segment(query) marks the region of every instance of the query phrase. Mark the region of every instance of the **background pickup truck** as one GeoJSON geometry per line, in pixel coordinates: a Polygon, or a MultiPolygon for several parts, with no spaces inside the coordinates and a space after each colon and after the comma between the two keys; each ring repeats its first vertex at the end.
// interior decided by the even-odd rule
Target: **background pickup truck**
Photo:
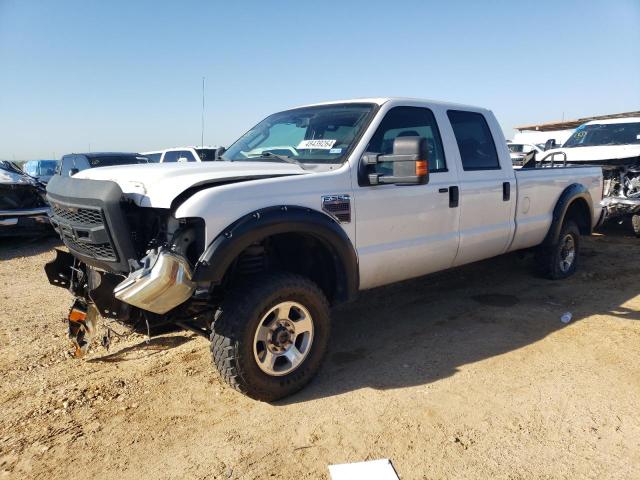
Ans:
{"type": "Polygon", "coordinates": [[[85,352],[96,330],[96,319],[99,315],[142,327],[171,322],[210,336],[214,364],[227,383],[253,398],[271,401],[300,390],[318,370],[329,340],[330,306],[355,298],[356,292],[519,250],[534,249],[541,271],[552,280],[567,277],[576,270],[581,235],[589,235],[600,218],[603,181],[600,167],[546,168],[514,171],[502,131],[490,110],[475,107],[410,99],[380,98],[318,104],[273,114],[248,131],[221,156],[224,161],[178,165],[148,164],[85,170],[70,178],[57,175],[48,185],[48,198],[52,206],[51,221],[71,253],[62,252],[45,268],[51,283],[70,289],[77,298],[69,317],[69,332],[79,355],[85,352]]]}
{"type": "Polygon", "coordinates": [[[561,148],[549,150],[536,155],[536,159],[543,165],[547,164],[596,165],[601,166],[604,175],[603,204],[605,211],[605,219],[614,220],[629,218],[633,230],[636,236],[640,237],[640,117],[629,117],[627,118],[591,121],[579,126],[561,148]]]}

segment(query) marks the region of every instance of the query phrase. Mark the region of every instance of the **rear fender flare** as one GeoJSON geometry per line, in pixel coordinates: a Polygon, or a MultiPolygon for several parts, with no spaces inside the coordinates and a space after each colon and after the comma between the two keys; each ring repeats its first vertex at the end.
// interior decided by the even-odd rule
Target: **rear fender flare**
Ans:
{"type": "Polygon", "coordinates": [[[557,242],[568,210],[575,200],[581,199],[585,201],[589,208],[588,230],[591,232],[593,228],[593,203],[588,189],[582,184],[575,183],[566,187],[560,196],[554,208],[551,225],[542,245],[552,245],[557,242]]]}
{"type": "Polygon", "coordinates": [[[213,240],[200,257],[194,271],[193,280],[197,282],[210,282],[214,285],[220,284],[231,263],[249,246],[263,239],[277,234],[296,233],[310,235],[327,247],[332,256],[336,273],[336,303],[353,299],[357,293],[359,284],[358,262],[355,249],[346,233],[339,223],[324,213],[306,207],[294,206],[274,206],[249,213],[227,227],[213,240]]]}

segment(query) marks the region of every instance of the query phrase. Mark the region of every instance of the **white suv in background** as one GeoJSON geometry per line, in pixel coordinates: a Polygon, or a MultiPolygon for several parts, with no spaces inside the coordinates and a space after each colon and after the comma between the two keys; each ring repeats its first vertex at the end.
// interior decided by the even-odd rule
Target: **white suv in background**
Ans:
{"type": "Polygon", "coordinates": [[[142,154],[146,157],[153,163],[173,163],[194,162],[211,161],[215,160],[216,147],[202,147],[179,147],[156,151],[147,152],[142,154]]]}

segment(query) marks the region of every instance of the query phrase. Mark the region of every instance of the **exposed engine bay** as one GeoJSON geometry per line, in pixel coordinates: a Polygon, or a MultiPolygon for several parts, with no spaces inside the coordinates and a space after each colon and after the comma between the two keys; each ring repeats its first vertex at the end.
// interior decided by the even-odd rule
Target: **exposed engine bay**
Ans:
{"type": "Polygon", "coordinates": [[[602,202],[606,209],[608,219],[612,219],[617,217],[636,214],[640,212],[640,158],[615,161],[616,165],[612,164],[603,164],[603,177],[604,181],[603,200],[602,202]]]}

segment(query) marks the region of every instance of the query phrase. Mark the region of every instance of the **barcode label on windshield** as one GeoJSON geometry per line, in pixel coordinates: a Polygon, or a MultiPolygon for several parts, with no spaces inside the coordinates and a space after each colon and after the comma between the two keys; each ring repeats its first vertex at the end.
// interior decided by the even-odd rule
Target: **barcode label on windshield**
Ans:
{"type": "Polygon", "coordinates": [[[315,139],[313,140],[303,140],[298,144],[297,149],[324,149],[329,150],[332,148],[336,141],[335,139],[315,139]]]}

